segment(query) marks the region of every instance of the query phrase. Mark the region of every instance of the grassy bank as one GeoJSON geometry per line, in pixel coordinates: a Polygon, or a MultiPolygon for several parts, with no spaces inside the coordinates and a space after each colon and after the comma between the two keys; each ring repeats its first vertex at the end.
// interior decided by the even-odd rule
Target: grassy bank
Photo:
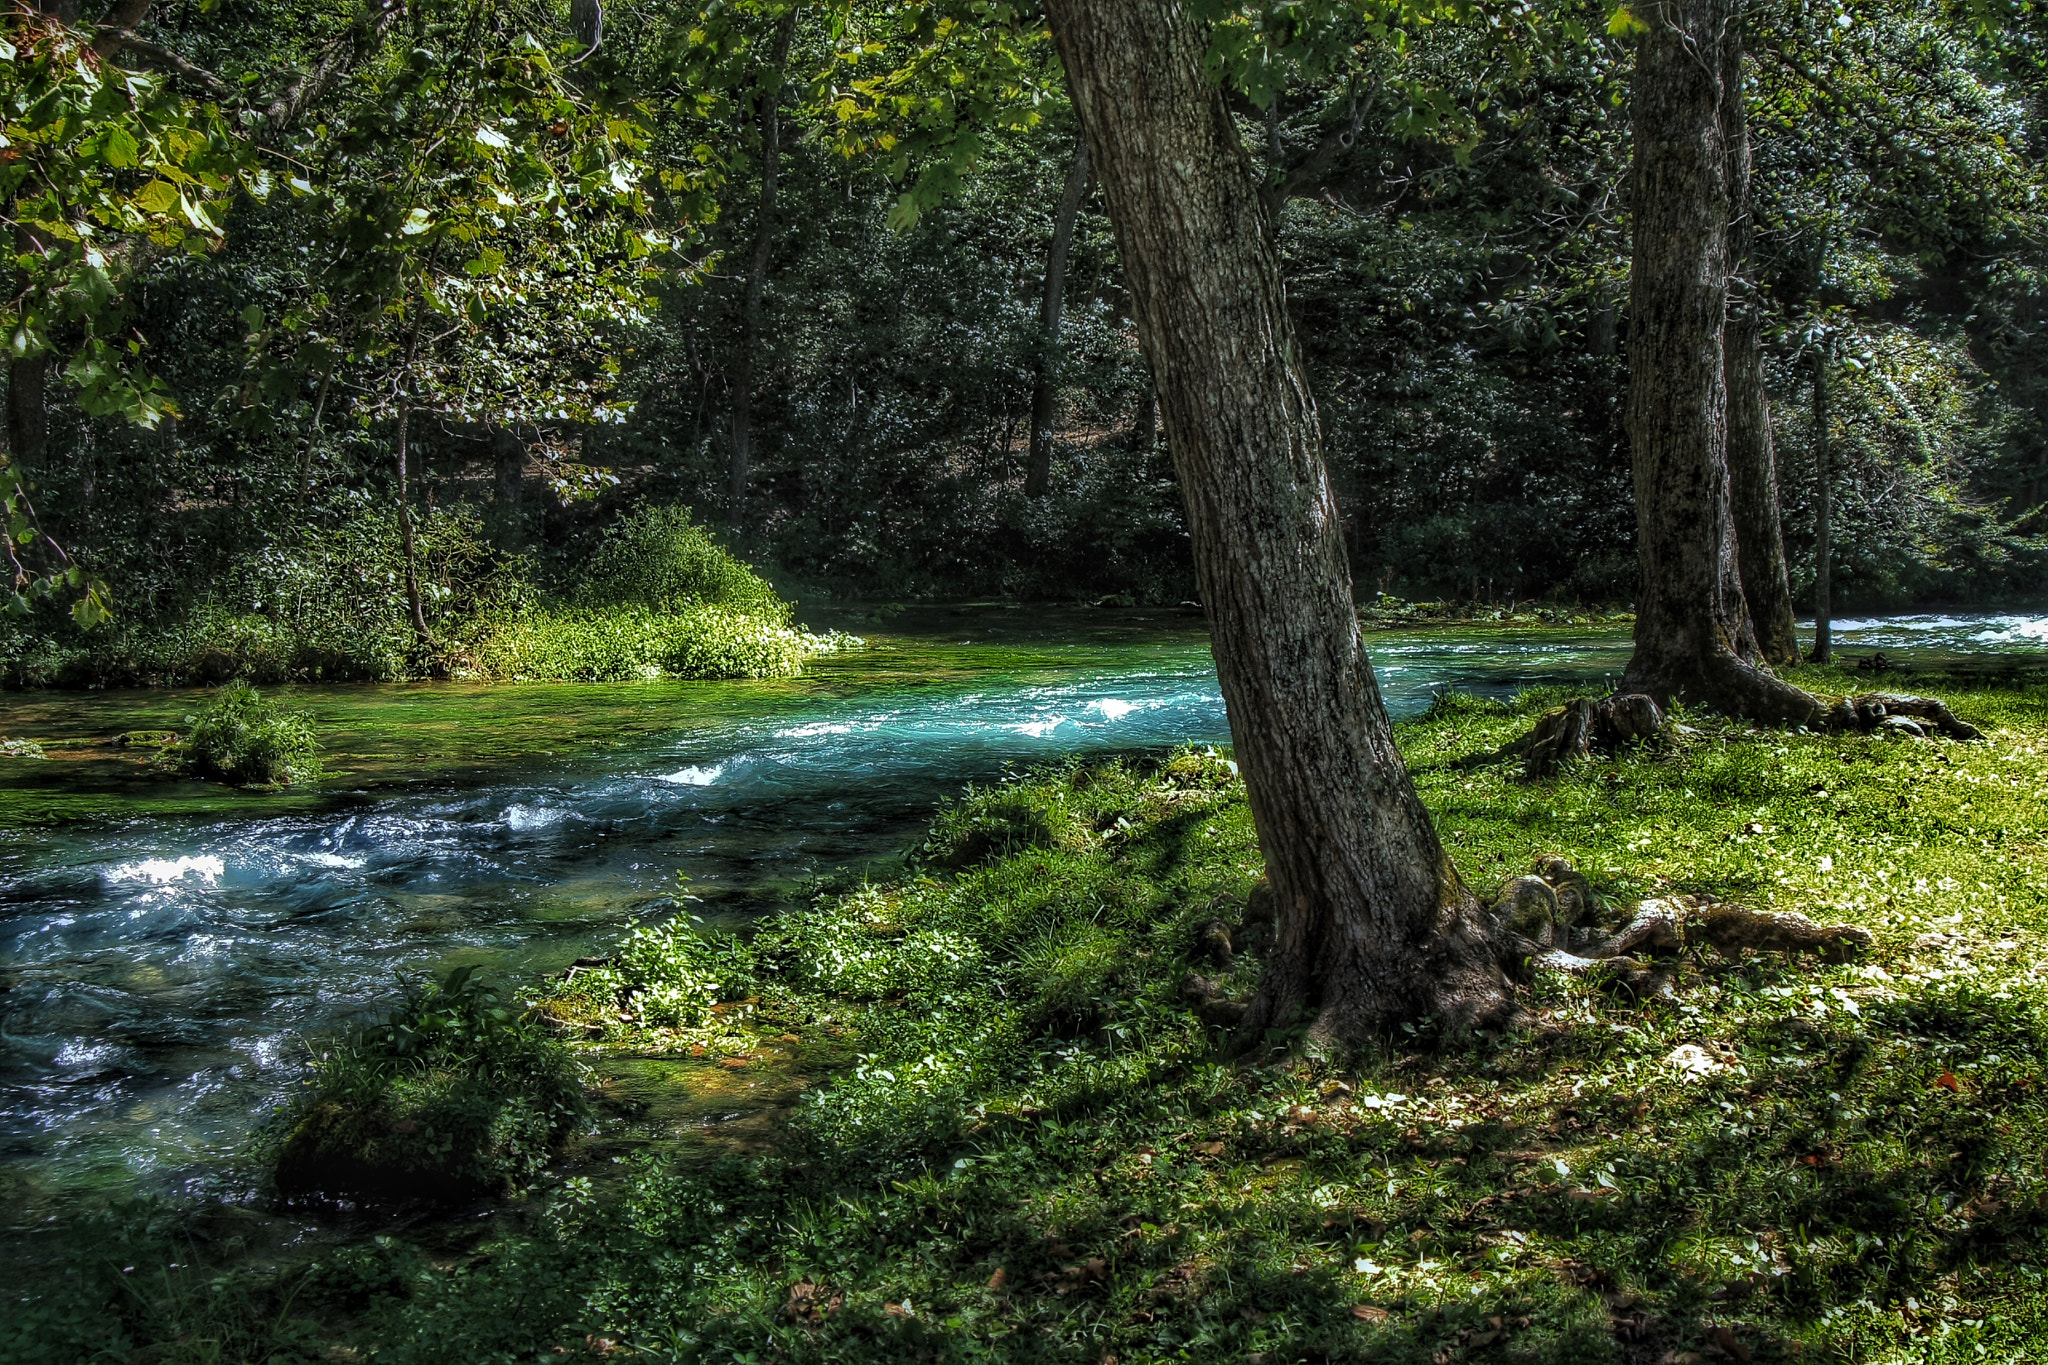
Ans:
{"type": "MultiPolygon", "coordinates": [[[[501,1234],[452,1256],[388,1238],[287,1268],[217,1269],[218,1247],[128,1220],[14,1313],[0,1359],[521,1361],[590,1356],[659,1360],[1496,1361],[1964,1361],[2044,1359],[2048,1000],[2039,972],[2048,871],[2048,683],[1928,684],[1989,736],[1970,747],[1886,738],[1763,734],[1709,723],[1677,753],[1629,755],[1534,784],[1464,761],[1525,730],[1542,696],[1512,708],[1451,699],[1400,731],[1403,748],[1467,878],[1491,883],[1561,852],[1616,901],[1678,887],[1868,927],[1878,945],[1861,963],[1694,960],[1672,1001],[1645,1003],[1562,981],[1538,984],[1527,1029],[1496,1046],[1445,1054],[1398,1035],[1373,1057],[1321,1060],[1288,1048],[1233,1061],[1179,995],[1190,970],[1248,985],[1263,941],[1243,902],[1259,863],[1241,791],[1227,762],[1208,753],[1053,768],[970,795],[940,813],[912,863],[884,879],[829,889],[740,942],[654,928],[546,993],[541,1008],[580,1035],[600,1072],[632,1055],[698,1056],[708,1076],[740,1072],[816,1042],[855,1058],[797,1104],[766,1151],[679,1159],[674,1145],[601,1173],[571,1165],[501,1234]],[[1222,970],[1216,923],[1235,945],[1222,970]]],[[[1848,674],[1805,681],[1846,691],[1848,674]]]]}

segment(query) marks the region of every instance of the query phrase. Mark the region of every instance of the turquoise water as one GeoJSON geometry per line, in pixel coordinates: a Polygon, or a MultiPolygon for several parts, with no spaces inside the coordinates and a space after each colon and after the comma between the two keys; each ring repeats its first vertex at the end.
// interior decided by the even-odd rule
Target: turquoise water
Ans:
{"type": "MultiPolygon", "coordinates": [[[[498,689],[306,689],[298,697],[341,736],[336,778],[316,791],[266,800],[191,786],[189,804],[135,794],[154,790],[136,768],[116,784],[98,767],[10,761],[0,782],[87,792],[63,817],[0,831],[0,1173],[28,1197],[60,1188],[231,1191],[230,1155],[299,1069],[306,1040],[393,995],[395,974],[474,962],[519,979],[564,965],[636,917],[686,911],[732,923],[773,905],[815,876],[897,853],[922,829],[934,802],[1016,765],[1067,755],[1229,739],[1206,641],[1185,618],[1112,622],[992,613],[901,621],[869,651],[828,659],[800,683],[498,689]]],[[[1374,634],[1373,653],[1393,712],[1412,715],[1445,686],[1503,695],[1530,683],[1617,675],[1628,657],[1623,633],[1466,629],[1374,634]]],[[[1905,660],[1990,652],[2038,656],[2048,619],[1947,616],[1840,623],[1844,652],[1879,646],[1905,660]]],[[[130,697],[0,699],[0,734],[85,737],[163,721],[197,698],[130,697]]]]}

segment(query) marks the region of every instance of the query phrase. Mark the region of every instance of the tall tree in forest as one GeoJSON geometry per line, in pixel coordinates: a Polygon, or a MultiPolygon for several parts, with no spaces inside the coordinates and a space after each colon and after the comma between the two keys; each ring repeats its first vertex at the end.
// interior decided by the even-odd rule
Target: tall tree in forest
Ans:
{"type": "Polygon", "coordinates": [[[1042,348],[1037,363],[1030,416],[1029,459],[1025,489],[1026,496],[1039,499],[1049,490],[1059,376],[1060,336],[1068,261],[1078,214],[1092,177],[1086,138],[1079,141],[1056,210],[1041,290],[1040,325],[1042,348]]]}
{"type": "Polygon", "coordinates": [[[1731,67],[1724,46],[1735,39],[1738,0],[1668,0],[1644,7],[1633,94],[1633,231],[1627,422],[1636,494],[1640,572],[1632,657],[1621,690],[1665,701],[1678,697],[1757,719],[1817,724],[1825,712],[1813,696],[1776,678],[1762,658],[1744,598],[1729,460],[1729,395],[1726,345],[1734,166],[1724,90],[1731,67]]]}
{"type": "Polygon", "coordinates": [[[1744,69],[1747,26],[1743,0],[1739,0],[1721,47],[1722,130],[1726,143],[1729,209],[1727,256],[1730,284],[1723,357],[1728,412],[1727,459],[1743,595],[1762,661],[1775,666],[1797,662],[1798,652],[1781,517],[1777,461],[1763,369],[1763,298],[1752,273],[1756,228],[1744,69]]]}
{"type": "Polygon", "coordinates": [[[1391,1021],[1437,1011],[1466,1026],[1499,1018],[1509,1007],[1508,986],[1475,905],[1449,860],[1400,758],[1360,632],[1337,507],[1323,460],[1317,416],[1286,301],[1260,175],[1205,64],[1207,44],[1183,0],[1048,0],[1054,35],[1104,191],[1183,497],[1223,694],[1278,913],[1279,941],[1245,1027],[1283,1026],[1306,1012],[1317,1038],[1360,1040],[1391,1021]]]}
{"type": "Polygon", "coordinates": [[[742,526],[751,455],[752,411],[764,296],[774,242],[781,154],[779,98],[799,8],[793,3],[777,19],[754,98],[754,117],[759,137],[761,184],[743,294],[735,379],[733,383],[728,470],[728,516],[735,529],[742,526]]]}

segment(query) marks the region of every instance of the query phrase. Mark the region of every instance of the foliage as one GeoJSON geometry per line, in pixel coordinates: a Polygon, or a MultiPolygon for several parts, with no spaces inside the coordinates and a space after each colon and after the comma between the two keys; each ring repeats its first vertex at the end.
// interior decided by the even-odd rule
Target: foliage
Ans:
{"type": "Polygon", "coordinates": [[[572,969],[535,1007],[545,1017],[611,1037],[633,1036],[665,1048],[690,1047],[745,1051],[748,1036],[734,1027],[744,1019],[745,1010],[730,1003],[745,1000],[756,968],[751,947],[740,940],[701,933],[686,916],[655,925],[633,925],[604,962],[572,969]]]}
{"type": "Polygon", "coordinates": [[[10,358],[29,359],[68,349],[63,371],[87,413],[151,428],[179,409],[160,381],[134,365],[142,343],[134,329],[126,290],[137,268],[164,249],[202,253],[219,248],[227,206],[238,191],[263,198],[272,182],[217,107],[189,102],[162,78],[105,69],[80,33],[23,6],[7,16],[0,49],[0,130],[7,152],[0,160],[0,194],[18,238],[12,264],[21,273],[0,314],[10,358]]]}
{"type": "Polygon", "coordinates": [[[484,621],[462,669],[466,676],[504,680],[623,681],[664,676],[683,678],[794,677],[826,641],[764,617],[720,606],[704,606],[664,614],[631,605],[604,609],[538,607],[516,616],[484,621]]]}
{"type": "Polygon", "coordinates": [[[690,508],[649,506],[632,511],[612,525],[581,574],[577,595],[580,603],[597,607],[638,606],[656,614],[674,614],[699,605],[717,605],[764,617],[786,620],[790,609],[761,578],[691,519],[690,508]]]}
{"type": "Polygon", "coordinates": [[[318,738],[309,716],[279,708],[275,702],[264,700],[250,683],[237,680],[221,688],[205,712],[187,719],[187,732],[180,742],[163,750],[163,759],[182,772],[240,785],[301,783],[317,779],[321,773],[318,738]]]}
{"type": "Polygon", "coordinates": [[[438,979],[408,982],[402,1000],[383,1020],[359,1028],[317,1057],[306,1083],[272,1119],[260,1145],[279,1190],[292,1194],[406,1196],[443,1199],[512,1188],[531,1179],[584,1121],[586,1105],[580,1071],[566,1050],[538,1020],[501,1002],[499,993],[463,966],[438,979]]]}

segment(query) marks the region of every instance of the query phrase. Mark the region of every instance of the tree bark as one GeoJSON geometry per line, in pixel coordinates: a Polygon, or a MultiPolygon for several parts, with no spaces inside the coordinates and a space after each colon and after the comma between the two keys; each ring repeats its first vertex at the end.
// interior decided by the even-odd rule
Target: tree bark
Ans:
{"type": "Polygon", "coordinates": [[[1052,462],[1064,289],[1076,218],[1092,177],[1086,137],[1079,141],[1056,212],[1042,287],[1040,321],[1042,348],[1037,366],[1030,418],[1029,457],[1025,489],[1026,497],[1041,498],[1048,490],[1052,462]]]}
{"type": "Polygon", "coordinates": [[[1728,402],[1723,347],[1728,298],[1729,163],[1723,129],[1721,44],[1734,16],[1734,0],[1665,0],[1642,11],[1650,30],[1641,39],[1634,82],[1631,298],[1627,413],[1637,507],[1640,567],[1633,654],[1619,691],[1646,694],[1662,704],[1678,698],[1754,719],[1819,724],[1826,712],[1814,697],[1777,679],[1761,659],[1742,593],[1728,460],[1728,402]]]}
{"type": "Polygon", "coordinates": [[[1743,82],[1744,26],[1739,6],[1722,44],[1722,125],[1726,139],[1730,209],[1727,253],[1732,286],[1725,335],[1724,367],[1728,409],[1727,453],[1742,589],[1762,660],[1771,666],[1797,663],[1798,651],[1781,519],[1779,484],[1769,406],[1763,378],[1762,297],[1745,272],[1753,252],[1755,228],[1751,198],[1752,165],[1743,82]]]}
{"type": "Polygon", "coordinates": [[[779,174],[779,89],[797,15],[794,4],[782,15],[772,37],[769,59],[768,87],[756,96],[756,114],[761,139],[762,186],[742,308],[741,331],[732,400],[728,479],[728,517],[735,530],[742,526],[749,471],[753,392],[763,299],[773,243],[779,174]]]}
{"type": "Polygon", "coordinates": [[[1204,66],[1205,43],[1183,0],[1049,0],[1047,14],[1106,198],[1188,515],[1194,557],[1230,725],[1277,912],[1277,942],[1243,1023],[1248,1035],[1307,1019],[1312,1037],[1338,1043],[1362,1041],[1393,1021],[1438,1012],[1455,1031],[1497,1023],[1513,1010],[1506,981],[1475,902],[1462,885],[1401,762],[1361,636],[1333,490],[1322,457],[1317,416],[1290,316],[1257,168],[1204,66]]]}
{"type": "Polygon", "coordinates": [[[1831,458],[1827,377],[1828,362],[1825,347],[1815,349],[1813,361],[1813,409],[1816,476],[1815,549],[1815,643],[1810,657],[1817,663],[1830,663],[1832,646],[1831,595],[1831,458]]]}

